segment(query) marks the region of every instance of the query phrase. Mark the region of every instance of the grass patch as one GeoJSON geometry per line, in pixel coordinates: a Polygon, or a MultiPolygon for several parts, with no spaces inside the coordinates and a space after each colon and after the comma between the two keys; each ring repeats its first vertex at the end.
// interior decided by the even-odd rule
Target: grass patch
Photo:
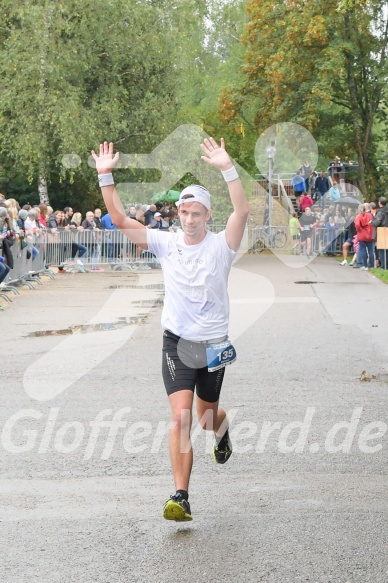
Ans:
{"type": "Polygon", "coordinates": [[[374,268],[369,270],[369,272],[373,274],[376,277],[385,283],[388,284],[388,270],[379,269],[374,268]]]}

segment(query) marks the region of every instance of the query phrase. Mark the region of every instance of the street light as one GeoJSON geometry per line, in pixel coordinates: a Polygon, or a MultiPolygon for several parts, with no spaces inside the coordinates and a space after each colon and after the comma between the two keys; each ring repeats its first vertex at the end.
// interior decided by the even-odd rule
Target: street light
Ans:
{"type": "Polygon", "coordinates": [[[273,176],[274,160],[276,153],[275,141],[273,140],[270,144],[266,149],[267,156],[268,160],[268,200],[266,206],[264,218],[264,224],[270,224],[270,221],[272,213],[272,196],[273,176]]]}

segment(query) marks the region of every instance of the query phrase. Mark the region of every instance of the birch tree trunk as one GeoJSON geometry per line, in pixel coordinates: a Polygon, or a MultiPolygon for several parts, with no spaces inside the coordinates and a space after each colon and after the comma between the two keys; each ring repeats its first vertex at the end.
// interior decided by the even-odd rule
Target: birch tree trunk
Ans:
{"type": "Polygon", "coordinates": [[[41,203],[48,205],[50,204],[49,201],[47,182],[46,177],[44,173],[41,173],[38,179],[38,190],[40,202],[41,203]]]}

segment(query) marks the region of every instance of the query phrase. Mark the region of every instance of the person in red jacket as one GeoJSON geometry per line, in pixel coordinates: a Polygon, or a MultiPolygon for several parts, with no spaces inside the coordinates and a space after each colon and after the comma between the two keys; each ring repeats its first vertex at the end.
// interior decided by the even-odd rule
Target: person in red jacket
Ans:
{"type": "Polygon", "coordinates": [[[356,228],[359,244],[359,260],[362,265],[361,269],[368,270],[368,259],[369,261],[369,268],[374,268],[374,253],[373,226],[371,223],[373,216],[370,211],[370,207],[368,203],[365,203],[359,207],[360,212],[356,217],[354,223],[356,228]]]}
{"type": "Polygon", "coordinates": [[[311,197],[307,192],[303,192],[300,201],[300,211],[303,212],[304,212],[307,207],[312,207],[313,205],[313,201],[311,197]]]}

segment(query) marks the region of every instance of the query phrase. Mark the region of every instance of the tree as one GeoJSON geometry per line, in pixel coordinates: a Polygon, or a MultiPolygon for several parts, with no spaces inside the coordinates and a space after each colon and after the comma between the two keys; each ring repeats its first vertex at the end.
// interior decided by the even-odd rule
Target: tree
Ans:
{"type": "Polygon", "coordinates": [[[243,39],[246,49],[245,81],[224,94],[224,115],[229,115],[231,119],[241,119],[250,115],[258,134],[276,122],[293,122],[301,124],[313,132],[326,156],[333,156],[333,147],[345,149],[350,157],[356,154],[360,167],[360,188],[366,195],[368,188],[376,188],[378,177],[376,166],[374,124],[379,116],[385,115],[382,106],[386,95],[388,28],[387,12],[383,10],[385,1],[361,2],[329,0],[250,0],[247,5],[249,21],[243,39]]]}
{"type": "Polygon", "coordinates": [[[62,164],[63,156],[75,153],[85,162],[91,149],[108,136],[127,151],[146,151],[168,131],[175,116],[174,85],[176,77],[170,58],[169,40],[171,36],[171,28],[158,4],[149,2],[140,3],[135,0],[85,0],[81,3],[74,0],[30,0],[16,4],[10,0],[3,0],[0,9],[2,25],[0,36],[0,72],[2,80],[2,90],[0,96],[0,153],[5,159],[5,166],[12,164],[38,186],[45,197],[44,182],[76,180],[80,174],[95,177],[86,164],[70,170],[62,164]]]}

